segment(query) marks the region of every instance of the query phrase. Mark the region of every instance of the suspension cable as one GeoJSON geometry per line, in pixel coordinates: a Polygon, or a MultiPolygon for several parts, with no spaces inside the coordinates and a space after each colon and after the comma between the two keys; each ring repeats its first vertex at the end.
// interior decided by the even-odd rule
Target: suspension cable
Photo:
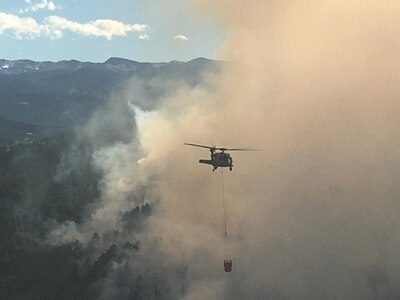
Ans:
{"type": "Polygon", "coordinates": [[[224,226],[224,231],[225,237],[227,234],[227,224],[226,207],[225,199],[224,182],[223,169],[221,166],[221,173],[222,191],[222,196],[223,208],[224,226]]]}

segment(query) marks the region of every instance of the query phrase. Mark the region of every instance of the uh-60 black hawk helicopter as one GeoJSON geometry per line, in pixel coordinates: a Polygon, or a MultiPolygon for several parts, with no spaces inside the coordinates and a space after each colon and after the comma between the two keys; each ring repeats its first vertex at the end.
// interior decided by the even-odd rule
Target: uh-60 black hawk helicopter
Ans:
{"type": "Polygon", "coordinates": [[[226,148],[213,146],[209,146],[189,143],[184,143],[184,145],[192,146],[197,147],[209,149],[211,154],[211,159],[209,160],[205,159],[201,159],[200,158],[199,163],[206,164],[213,166],[213,171],[214,171],[219,167],[223,168],[224,167],[229,167],[230,171],[232,171],[233,165],[233,161],[231,155],[226,151],[260,151],[259,149],[245,148],[226,148]]]}

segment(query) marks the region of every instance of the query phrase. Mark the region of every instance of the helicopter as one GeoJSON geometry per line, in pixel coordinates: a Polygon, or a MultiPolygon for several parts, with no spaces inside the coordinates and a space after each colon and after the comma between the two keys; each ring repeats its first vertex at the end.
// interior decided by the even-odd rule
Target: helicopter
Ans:
{"type": "Polygon", "coordinates": [[[219,167],[223,168],[224,167],[228,167],[231,172],[233,168],[233,161],[231,155],[226,151],[260,151],[259,149],[245,148],[228,148],[202,145],[189,143],[184,143],[184,145],[197,147],[209,149],[209,150],[211,154],[211,159],[207,160],[208,159],[201,159],[200,158],[199,163],[206,164],[213,166],[213,171],[214,171],[219,167]]]}

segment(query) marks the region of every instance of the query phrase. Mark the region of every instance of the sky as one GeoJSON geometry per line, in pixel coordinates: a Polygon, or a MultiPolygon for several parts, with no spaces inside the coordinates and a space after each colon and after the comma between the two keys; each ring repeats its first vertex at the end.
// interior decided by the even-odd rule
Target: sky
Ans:
{"type": "Polygon", "coordinates": [[[116,0],[112,1],[100,0],[0,0],[0,58],[13,60],[18,59],[30,59],[40,61],[48,60],[53,61],[75,59],[83,61],[102,62],[111,57],[122,57],[138,61],[155,62],[176,60],[181,61],[186,61],[199,57],[213,58],[216,51],[224,40],[224,33],[222,29],[208,18],[193,11],[193,7],[189,7],[188,1],[182,0],[116,0]]]}

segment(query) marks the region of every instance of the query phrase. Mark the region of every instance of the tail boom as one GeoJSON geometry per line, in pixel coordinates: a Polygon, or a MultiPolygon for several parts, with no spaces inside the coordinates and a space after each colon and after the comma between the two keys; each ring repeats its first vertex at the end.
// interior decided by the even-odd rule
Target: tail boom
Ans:
{"type": "Polygon", "coordinates": [[[210,160],[200,159],[199,162],[200,163],[204,164],[213,165],[212,162],[212,160],[210,160]]]}

